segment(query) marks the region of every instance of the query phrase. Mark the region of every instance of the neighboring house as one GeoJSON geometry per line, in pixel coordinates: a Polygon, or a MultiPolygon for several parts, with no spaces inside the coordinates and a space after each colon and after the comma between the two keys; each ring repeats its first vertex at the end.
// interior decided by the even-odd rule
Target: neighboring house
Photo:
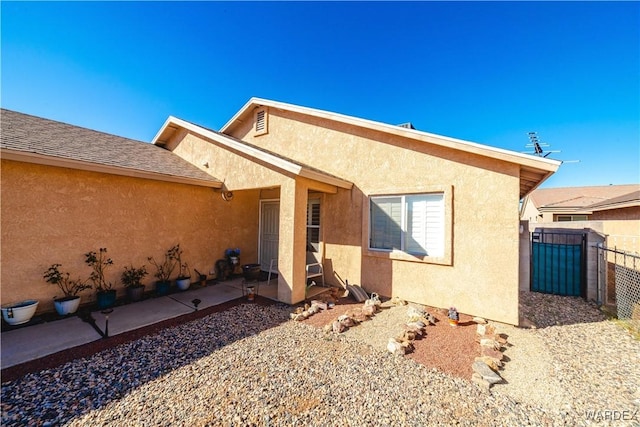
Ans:
{"type": "Polygon", "coordinates": [[[640,184],[624,185],[592,186],[537,189],[524,198],[521,213],[521,219],[534,223],[543,222],[621,220],[635,220],[640,219],[640,184]]]}
{"type": "Polygon", "coordinates": [[[138,174],[141,164],[115,164],[107,171],[90,157],[59,165],[49,159],[63,152],[75,159],[76,150],[67,151],[66,137],[60,137],[53,153],[41,153],[34,159],[19,145],[49,140],[44,128],[74,127],[80,140],[92,140],[92,131],[37,118],[30,119],[42,124],[35,133],[28,122],[13,133],[29,133],[9,149],[12,155],[7,157],[5,123],[25,116],[17,113],[2,111],[2,301],[42,295],[41,272],[54,261],[80,268],[77,255],[98,247],[107,247],[114,261],[138,264],[178,241],[195,267],[207,271],[226,247],[241,247],[243,263],[258,262],[267,270],[272,259],[278,259],[278,299],[293,304],[305,299],[305,266],[310,258],[323,262],[327,284],[358,283],[370,292],[438,307],[456,306],[459,311],[513,324],[518,324],[519,227],[518,202],[558,169],[559,162],[446,137],[314,109],[253,98],[218,132],[170,116],[149,146],[128,140],[129,144],[112,144],[108,147],[128,159],[133,148],[164,155],[138,174]],[[169,172],[163,162],[184,164],[184,173],[169,172]],[[191,182],[179,182],[185,173],[191,182]]]}

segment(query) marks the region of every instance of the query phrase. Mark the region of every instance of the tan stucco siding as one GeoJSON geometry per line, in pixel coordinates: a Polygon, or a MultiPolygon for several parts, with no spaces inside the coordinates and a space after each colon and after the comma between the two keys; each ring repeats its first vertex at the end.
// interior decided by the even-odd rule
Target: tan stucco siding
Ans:
{"type": "Polygon", "coordinates": [[[537,222],[543,218],[540,213],[530,198],[531,197],[525,197],[522,208],[523,208],[520,217],[523,220],[529,221],[529,222],[533,223],[537,222]]]}
{"type": "Polygon", "coordinates": [[[595,211],[592,215],[588,216],[590,220],[598,221],[599,220],[640,220],[640,206],[634,206],[632,207],[622,208],[599,211],[595,211]]]}
{"type": "Polygon", "coordinates": [[[239,152],[234,152],[220,146],[214,142],[186,132],[182,132],[178,135],[179,139],[173,152],[211,174],[224,183],[224,189],[233,191],[243,189],[265,188],[278,186],[291,178],[258,163],[239,152]]]}
{"type": "Polygon", "coordinates": [[[335,275],[386,296],[398,296],[416,302],[442,307],[454,305],[461,311],[511,323],[518,323],[518,285],[519,167],[514,164],[410,140],[404,140],[374,131],[283,111],[269,109],[269,134],[255,137],[250,123],[237,127],[233,136],[355,183],[352,190],[340,190],[337,195],[326,195],[324,207],[325,266],[329,281],[336,283],[335,275]],[[451,191],[451,203],[448,207],[452,225],[446,236],[451,248],[450,258],[435,264],[430,260],[406,261],[400,256],[376,256],[367,249],[368,230],[365,226],[369,197],[373,195],[418,193],[427,191],[451,191]]]}
{"type": "MultiPolygon", "coordinates": [[[[53,263],[61,263],[63,270],[71,272],[73,277],[87,278],[90,270],[83,262],[83,253],[105,246],[115,265],[108,271],[108,277],[123,294],[119,278],[125,265],[146,265],[149,272],[155,271],[147,260],[147,256],[161,257],[164,251],[178,242],[184,250],[184,259],[191,267],[207,274],[228,247],[241,247],[243,263],[257,260],[258,191],[238,191],[231,202],[222,201],[219,192],[207,188],[2,160],[1,179],[1,214],[2,258],[1,262],[2,304],[34,297],[40,300],[39,311],[53,310],[52,297],[61,295],[56,287],[43,282],[42,272],[53,263]]],[[[95,300],[95,291],[85,291],[83,302],[95,300]]],[[[150,290],[155,279],[150,274],[144,281],[150,290]]]]}
{"type": "Polygon", "coordinates": [[[609,220],[605,221],[601,221],[603,232],[607,235],[606,243],[609,248],[616,248],[616,249],[640,254],[640,220],[609,220]]]}

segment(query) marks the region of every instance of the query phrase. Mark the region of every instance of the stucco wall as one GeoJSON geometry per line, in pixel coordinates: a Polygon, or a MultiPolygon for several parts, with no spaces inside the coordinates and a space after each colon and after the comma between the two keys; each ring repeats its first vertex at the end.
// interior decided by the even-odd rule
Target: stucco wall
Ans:
{"type": "Polygon", "coordinates": [[[214,141],[207,140],[187,132],[181,132],[176,135],[174,143],[177,144],[173,151],[176,154],[189,161],[203,170],[211,174],[224,183],[224,189],[231,190],[278,187],[291,178],[257,163],[242,153],[232,151],[225,147],[224,148],[214,141]]]}
{"type": "MultiPolygon", "coordinates": [[[[277,194],[280,201],[278,263],[278,300],[289,303],[296,303],[304,300],[306,287],[305,278],[306,216],[307,194],[313,184],[310,180],[290,174],[256,160],[239,151],[228,148],[215,141],[206,139],[188,132],[179,132],[171,142],[174,153],[210,172],[224,183],[224,189],[235,192],[244,189],[250,189],[265,198],[273,198],[272,194],[277,194]],[[209,167],[202,167],[205,163],[209,167]]],[[[259,219],[256,219],[254,241],[258,244],[259,219]]],[[[259,210],[256,204],[253,214],[259,216],[259,210]]],[[[260,261],[257,256],[254,262],[260,261]]]]}
{"type": "Polygon", "coordinates": [[[518,323],[518,284],[519,170],[517,165],[410,140],[401,141],[381,133],[279,110],[269,109],[269,134],[254,137],[250,121],[233,131],[233,136],[353,182],[354,188],[325,196],[324,213],[325,263],[328,281],[336,283],[339,277],[386,296],[397,296],[416,302],[439,307],[456,306],[460,311],[510,323],[518,323]],[[367,211],[369,195],[422,192],[426,189],[450,192],[451,204],[447,209],[452,218],[452,228],[445,234],[451,249],[450,259],[437,263],[393,255],[383,256],[370,252],[363,243],[368,238],[363,215],[367,211]]]}
{"type": "MultiPolygon", "coordinates": [[[[211,271],[216,260],[223,257],[224,248],[241,247],[243,263],[256,262],[259,191],[238,191],[231,202],[223,202],[219,192],[207,188],[2,160],[1,179],[1,214],[2,258],[1,262],[2,304],[34,297],[40,300],[39,311],[53,310],[52,297],[61,295],[57,288],[43,281],[42,274],[47,267],[58,262],[75,277],[87,278],[91,270],[83,262],[83,253],[105,246],[115,265],[109,270],[108,279],[116,283],[120,294],[124,292],[118,279],[125,265],[146,265],[149,272],[155,271],[147,260],[148,256],[161,257],[164,251],[174,244],[180,243],[189,266],[205,273],[211,271]]],[[[83,302],[95,300],[95,291],[84,291],[83,302]]],[[[150,274],[143,282],[150,286],[155,279],[150,274]]]]}
{"type": "Polygon", "coordinates": [[[640,220],[640,206],[636,206],[634,207],[630,207],[618,209],[613,209],[601,211],[597,211],[590,215],[590,219],[595,221],[596,220],[640,220]]]}

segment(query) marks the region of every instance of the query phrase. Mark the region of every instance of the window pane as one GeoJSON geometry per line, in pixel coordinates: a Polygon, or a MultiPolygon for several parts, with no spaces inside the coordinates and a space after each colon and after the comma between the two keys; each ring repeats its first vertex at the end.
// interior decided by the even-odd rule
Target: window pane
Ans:
{"type": "Polygon", "coordinates": [[[412,196],[406,198],[407,208],[407,232],[405,238],[405,251],[410,253],[427,255],[427,202],[425,196],[412,196]]]}
{"type": "Polygon", "coordinates": [[[307,251],[314,252],[319,252],[320,223],[320,200],[309,200],[307,208],[307,251]]]}
{"type": "Polygon", "coordinates": [[[400,197],[378,197],[371,199],[370,226],[370,247],[377,249],[401,249],[402,237],[402,231],[401,227],[402,221],[402,206],[400,197]]]}
{"type": "Polygon", "coordinates": [[[426,253],[430,256],[444,256],[444,198],[443,194],[433,194],[425,196],[426,210],[426,253]]]}
{"type": "Polygon", "coordinates": [[[315,252],[319,252],[319,231],[320,231],[318,227],[307,227],[307,251],[315,252]]]}
{"type": "Polygon", "coordinates": [[[312,200],[314,201],[309,201],[308,205],[307,216],[307,225],[313,225],[320,226],[320,202],[316,200],[312,200]]]}

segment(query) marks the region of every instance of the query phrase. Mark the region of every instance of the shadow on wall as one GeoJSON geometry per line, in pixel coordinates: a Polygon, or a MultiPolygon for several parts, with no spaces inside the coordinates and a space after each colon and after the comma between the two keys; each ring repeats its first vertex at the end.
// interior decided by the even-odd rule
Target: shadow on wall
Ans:
{"type": "Polygon", "coordinates": [[[370,211],[364,208],[367,204],[367,197],[359,188],[353,187],[352,191],[341,191],[337,194],[325,197],[325,243],[343,248],[342,256],[329,254],[332,257],[323,259],[328,283],[345,285],[346,281],[363,286],[369,292],[375,292],[384,297],[391,297],[393,293],[394,260],[387,256],[393,250],[403,251],[421,257],[427,255],[434,248],[429,248],[425,220],[428,214],[428,210],[441,203],[437,196],[427,195],[416,195],[404,199],[399,196],[378,197],[370,206],[370,211]],[[365,255],[369,248],[380,249],[379,256],[372,257],[365,255]],[[406,216],[406,231],[401,227],[406,216]],[[370,221],[370,227],[362,226],[370,221]]]}

